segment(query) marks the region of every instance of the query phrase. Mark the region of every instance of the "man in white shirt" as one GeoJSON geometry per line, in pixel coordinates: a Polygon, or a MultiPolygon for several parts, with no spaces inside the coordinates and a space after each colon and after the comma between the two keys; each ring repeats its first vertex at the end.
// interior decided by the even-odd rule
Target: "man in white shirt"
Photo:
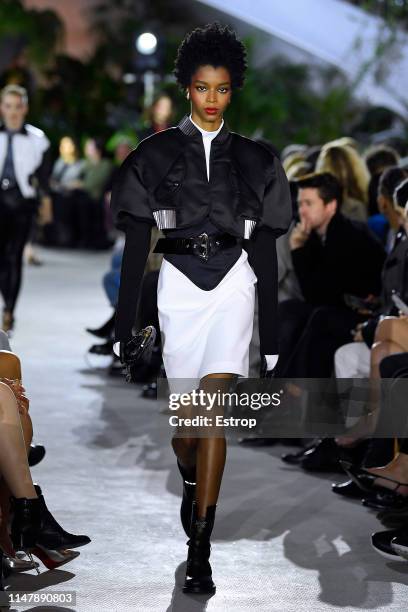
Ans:
{"type": "MultiPolygon", "coordinates": [[[[22,256],[38,206],[37,198],[39,193],[43,195],[42,210],[50,210],[50,202],[47,196],[48,190],[48,179],[50,172],[50,143],[42,131],[24,122],[29,108],[26,89],[16,85],[7,85],[0,94],[0,112],[3,122],[0,128],[0,289],[4,302],[4,306],[2,327],[6,332],[13,328],[14,320],[14,311],[20,288],[22,271],[22,256]]],[[[44,215],[43,222],[47,221],[44,215]]]]}

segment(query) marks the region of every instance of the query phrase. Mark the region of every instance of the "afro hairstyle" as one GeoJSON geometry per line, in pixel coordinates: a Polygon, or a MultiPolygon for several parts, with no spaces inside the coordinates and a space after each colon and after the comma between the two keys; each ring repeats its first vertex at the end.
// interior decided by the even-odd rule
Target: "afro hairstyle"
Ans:
{"type": "Polygon", "coordinates": [[[230,72],[232,90],[242,88],[244,81],[244,74],[247,66],[246,59],[246,50],[244,45],[237,37],[235,32],[227,25],[223,26],[218,21],[195,29],[188,34],[179,46],[175,62],[173,73],[181,89],[185,90],[191,83],[192,76],[200,66],[209,65],[216,67],[224,67],[230,72]]]}

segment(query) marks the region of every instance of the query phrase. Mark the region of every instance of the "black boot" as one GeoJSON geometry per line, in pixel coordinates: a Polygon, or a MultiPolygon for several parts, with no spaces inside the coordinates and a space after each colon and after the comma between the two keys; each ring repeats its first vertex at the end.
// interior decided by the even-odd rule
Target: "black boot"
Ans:
{"type": "Polygon", "coordinates": [[[89,537],[82,535],[79,536],[68,533],[60,526],[51,514],[47,507],[39,485],[34,486],[39,497],[33,499],[19,498],[11,498],[13,516],[11,530],[12,541],[15,549],[29,551],[38,547],[49,550],[56,550],[76,548],[88,544],[90,541],[89,537]]]}
{"type": "Polygon", "coordinates": [[[86,331],[95,336],[102,339],[110,339],[112,335],[114,330],[115,318],[115,311],[112,316],[108,320],[108,321],[99,328],[94,329],[86,328],[86,331]]]}
{"type": "Polygon", "coordinates": [[[185,583],[183,589],[183,593],[198,594],[214,594],[216,589],[212,579],[212,570],[209,561],[211,548],[210,539],[214,524],[216,505],[207,507],[205,518],[197,518],[197,505],[194,501],[192,512],[190,532],[191,536],[188,542],[189,548],[188,553],[185,583]]]}
{"type": "Polygon", "coordinates": [[[180,510],[180,516],[182,525],[187,537],[190,537],[190,532],[192,512],[193,503],[195,499],[196,481],[195,468],[187,469],[182,466],[178,460],[177,462],[178,467],[183,480],[183,495],[180,510]]]}
{"type": "Polygon", "coordinates": [[[41,529],[37,540],[37,544],[44,548],[53,550],[68,549],[74,549],[85,545],[91,542],[90,538],[85,535],[74,535],[64,530],[55,519],[48,509],[40,487],[35,485],[40,507],[41,517],[41,529]]]}
{"type": "Polygon", "coordinates": [[[28,499],[26,498],[17,498],[11,497],[11,508],[13,513],[13,517],[11,527],[11,537],[15,551],[23,550],[27,551],[35,547],[41,527],[41,507],[39,498],[28,499]]]}

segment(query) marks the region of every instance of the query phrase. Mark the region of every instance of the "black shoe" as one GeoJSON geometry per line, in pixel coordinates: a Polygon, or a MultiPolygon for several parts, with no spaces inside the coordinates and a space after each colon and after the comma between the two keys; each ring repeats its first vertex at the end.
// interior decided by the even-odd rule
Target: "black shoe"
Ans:
{"type": "Polygon", "coordinates": [[[260,447],[273,446],[280,440],[276,438],[248,437],[238,439],[239,444],[252,447],[260,447]]]}
{"type": "Polygon", "coordinates": [[[178,468],[183,479],[183,495],[180,510],[180,517],[182,525],[187,537],[190,537],[191,520],[193,503],[195,499],[196,483],[196,474],[195,467],[189,470],[185,468],[177,461],[178,468]]]}
{"type": "Polygon", "coordinates": [[[210,539],[214,524],[216,505],[207,507],[205,518],[197,518],[197,506],[194,501],[192,512],[191,521],[189,546],[186,571],[186,577],[183,592],[190,594],[215,594],[216,588],[212,579],[212,570],[209,560],[211,548],[210,539]]]}
{"type": "Polygon", "coordinates": [[[401,533],[395,537],[391,541],[391,546],[394,552],[395,552],[401,557],[406,560],[408,560],[408,537],[407,530],[405,527],[405,532],[401,533]]]}
{"type": "Polygon", "coordinates": [[[339,462],[339,450],[333,438],[324,438],[316,445],[304,453],[304,455],[301,459],[300,466],[307,471],[320,472],[342,472],[339,462]]]}
{"type": "Polygon", "coordinates": [[[376,490],[368,497],[362,498],[362,505],[368,508],[378,510],[397,510],[401,508],[408,508],[408,501],[407,497],[398,494],[388,489],[376,487],[376,490]]]}
{"type": "Polygon", "coordinates": [[[28,456],[28,462],[30,467],[32,467],[40,463],[44,457],[46,453],[46,450],[44,446],[39,444],[35,445],[31,444],[28,456]]]}
{"type": "Polygon", "coordinates": [[[306,452],[316,447],[319,441],[314,441],[306,446],[305,446],[295,453],[286,453],[281,456],[281,460],[286,463],[290,465],[299,465],[304,457],[306,452]]]}
{"type": "Polygon", "coordinates": [[[402,536],[407,532],[397,529],[392,530],[373,533],[371,537],[371,542],[373,547],[378,553],[384,557],[389,560],[403,560],[398,554],[393,548],[391,544],[392,540],[400,535],[402,536]]]}
{"type": "Polygon", "coordinates": [[[375,495],[378,491],[383,495],[390,494],[397,498],[401,498],[404,496],[398,495],[398,489],[400,486],[404,486],[408,483],[402,483],[388,477],[375,475],[369,472],[365,469],[352,464],[343,460],[339,460],[342,467],[347,474],[363,492],[375,495]],[[392,482],[395,486],[393,490],[381,486],[375,483],[380,479],[378,478],[392,482]]]}
{"type": "Polygon", "coordinates": [[[352,499],[361,500],[364,494],[361,490],[351,479],[343,483],[332,483],[332,491],[337,494],[347,498],[352,499]]]}
{"type": "Polygon", "coordinates": [[[40,506],[41,518],[41,530],[37,542],[38,545],[47,549],[57,550],[64,549],[72,549],[84,546],[92,541],[90,539],[87,535],[74,535],[64,530],[58,523],[48,509],[41,491],[41,489],[38,485],[34,485],[37,493],[40,506]]]}
{"type": "Polygon", "coordinates": [[[112,341],[108,341],[105,343],[92,345],[88,351],[89,353],[93,354],[106,356],[107,355],[111,355],[113,351],[113,343],[112,341]]]}
{"type": "Polygon", "coordinates": [[[107,340],[111,338],[114,330],[115,318],[115,311],[108,321],[99,328],[96,329],[86,328],[86,331],[98,338],[105,339],[107,340]]]}

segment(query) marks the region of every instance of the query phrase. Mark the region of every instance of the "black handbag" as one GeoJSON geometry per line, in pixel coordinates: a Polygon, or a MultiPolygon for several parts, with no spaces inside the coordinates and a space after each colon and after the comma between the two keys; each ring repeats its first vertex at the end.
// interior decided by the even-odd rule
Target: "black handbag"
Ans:
{"type": "Polygon", "coordinates": [[[130,383],[134,381],[133,370],[143,363],[148,363],[151,357],[152,351],[154,347],[157,333],[155,327],[150,325],[142,329],[123,345],[121,353],[121,360],[124,365],[124,373],[126,381],[130,383]]]}

